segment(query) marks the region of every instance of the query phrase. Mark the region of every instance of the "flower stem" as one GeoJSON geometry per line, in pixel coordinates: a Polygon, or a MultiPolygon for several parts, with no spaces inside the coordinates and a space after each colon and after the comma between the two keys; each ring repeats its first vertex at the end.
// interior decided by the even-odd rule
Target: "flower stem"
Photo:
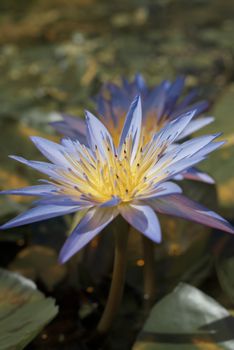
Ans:
{"type": "Polygon", "coordinates": [[[155,245],[151,240],[146,237],[142,235],[143,256],[145,264],[144,265],[144,297],[148,302],[150,305],[154,300],[155,302],[156,290],[156,285],[155,270],[154,251],[155,245]]]}
{"type": "Polygon", "coordinates": [[[109,330],[121,303],[124,288],[127,257],[127,252],[128,232],[124,230],[122,232],[121,230],[115,234],[115,251],[114,264],[111,285],[107,302],[102,316],[97,327],[97,332],[102,335],[107,333],[109,330]]]}

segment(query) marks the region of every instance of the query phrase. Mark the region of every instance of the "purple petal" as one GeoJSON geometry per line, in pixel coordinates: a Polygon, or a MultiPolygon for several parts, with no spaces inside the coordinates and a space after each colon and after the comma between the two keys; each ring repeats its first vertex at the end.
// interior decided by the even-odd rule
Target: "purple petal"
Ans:
{"type": "Polygon", "coordinates": [[[193,90],[189,92],[187,96],[185,96],[181,102],[176,105],[176,109],[179,110],[181,110],[188,106],[196,97],[197,95],[197,89],[193,89],[193,90]]]}
{"type": "Polygon", "coordinates": [[[194,117],[196,117],[202,113],[206,110],[208,109],[209,105],[208,101],[204,100],[205,101],[200,101],[186,107],[187,108],[181,109],[176,107],[175,110],[171,110],[171,113],[170,118],[173,119],[177,118],[179,115],[190,112],[192,110],[196,110],[194,117]]]}
{"type": "Polygon", "coordinates": [[[86,139],[86,128],[85,121],[82,119],[78,117],[73,117],[65,115],[62,115],[63,119],[63,120],[58,121],[50,123],[51,126],[62,135],[66,137],[68,137],[74,139],[78,138],[81,143],[83,143],[86,139]]]}
{"type": "Polygon", "coordinates": [[[189,124],[180,135],[177,140],[179,140],[188,136],[189,135],[202,128],[214,121],[214,117],[206,117],[202,118],[199,118],[190,122],[189,124]]]}
{"type": "Polygon", "coordinates": [[[31,209],[19,215],[5,224],[0,227],[0,229],[6,229],[31,223],[51,218],[58,216],[67,214],[72,213],[81,209],[77,206],[72,206],[50,205],[45,205],[43,206],[39,206],[31,209]]]}
{"type": "MultiPolygon", "coordinates": [[[[166,155],[165,158],[172,156],[174,154],[171,164],[172,164],[182,159],[190,157],[205,156],[216,148],[221,147],[219,146],[223,144],[223,142],[212,143],[212,141],[216,139],[219,135],[220,134],[217,134],[213,135],[205,135],[191,139],[179,145],[175,148],[169,153],[169,151],[166,155]],[[212,146],[211,148],[206,146],[212,146]]],[[[163,157],[162,160],[163,162],[163,157]]]]}
{"type": "Polygon", "coordinates": [[[140,137],[141,131],[142,116],[142,112],[141,101],[140,96],[137,96],[132,103],[126,117],[119,144],[119,153],[120,151],[121,153],[122,147],[127,137],[131,137],[133,141],[131,160],[133,160],[136,154],[139,144],[140,137]]]}
{"type": "Polygon", "coordinates": [[[212,142],[218,135],[206,135],[184,142],[183,144],[175,146],[171,151],[166,153],[156,164],[149,172],[149,176],[155,173],[157,177],[163,176],[164,179],[168,179],[175,176],[181,172],[186,170],[193,166],[204,159],[210,153],[223,144],[223,142],[219,142],[213,143],[212,142]]]}
{"type": "Polygon", "coordinates": [[[70,164],[64,156],[65,149],[62,145],[43,138],[41,137],[31,137],[31,139],[35,145],[40,151],[43,155],[53,163],[57,165],[68,166],[70,166],[70,164]]]}
{"type": "Polygon", "coordinates": [[[59,168],[56,165],[49,163],[38,161],[31,161],[19,156],[10,156],[10,158],[20,162],[21,163],[26,165],[42,173],[50,176],[53,177],[57,175],[55,170],[59,168]]]}
{"type": "Polygon", "coordinates": [[[169,182],[163,182],[160,184],[158,184],[148,192],[143,192],[145,193],[140,196],[137,196],[137,199],[141,199],[140,198],[144,200],[145,199],[154,198],[164,196],[170,194],[181,193],[182,191],[182,190],[177,184],[167,181],[169,182]]]}
{"type": "Polygon", "coordinates": [[[70,258],[76,253],[80,250],[101,231],[105,227],[118,215],[118,210],[115,208],[91,208],[87,213],[81,220],[70,236],[68,238],[62,248],[60,253],[59,260],[62,263],[66,262],[70,258]]]}
{"type": "Polygon", "coordinates": [[[225,231],[230,233],[234,233],[234,229],[230,223],[229,223],[223,218],[214,212],[182,195],[178,194],[179,195],[172,195],[152,200],[147,201],[148,204],[152,206],[153,209],[160,213],[176,216],[202,224],[225,231]]]}
{"type": "Polygon", "coordinates": [[[160,224],[156,215],[150,206],[146,205],[130,204],[128,205],[123,205],[119,206],[120,213],[124,218],[127,221],[136,229],[153,241],[157,243],[161,243],[161,231],[160,224]]]}
{"type": "Polygon", "coordinates": [[[106,154],[107,149],[106,147],[107,145],[111,148],[114,153],[115,149],[111,135],[101,121],[95,117],[92,113],[86,111],[86,116],[87,134],[88,142],[90,147],[94,152],[96,148],[97,147],[104,157],[106,154]]]}
{"type": "Polygon", "coordinates": [[[140,93],[144,93],[145,91],[146,89],[147,91],[147,86],[145,81],[142,75],[138,73],[135,76],[135,78],[134,82],[137,88],[139,94],[140,93]]]}
{"type": "Polygon", "coordinates": [[[78,131],[83,135],[85,135],[86,131],[86,127],[85,120],[79,117],[74,117],[62,114],[63,118],[63,119],[71,128],[76,130],[78,131]]]}
{"type": "Polygon", "coordinates": [[[77,210],[81,208],[85,208],[93,206],[93,201],[92,203],[86,200],[80,199],[76,197],[77,196],[72,197],[65,195],[58,194],[56,195],[51,195],[45,196],[41,199],[38,200],[33,203],[36,205],[47,205],[66,206],[76,206],[77,208],[77,210]]]}
{"type": "Polygon", "coordinates": [[[97,110],[103,120],[105,124],[105,125],[109,125],[109,123],[113,123],[113,124],[116,128],[118,125],[119,120],[118,116],[124,114],[120,111],[114,114],[114,111],[113,104],[108,100],[101,96],[99,96],[97,100],[97,110]]]}
{"type": "Polygon", "coordinates": [[[37,186],[33,186],[22,188],[9,190],[1,191],[0,194],[15,195],[35,196],[42,196],[47,195],[53,193],[57,191],[57,187],[52,185],[35,185],[37,186]]]}
{"type": "Polygon", "coordinates": [[[143,109],[143,118],[144,120],[148,113],[152,118],[152,113],[155,113],[155,117],[157,117],[158,121],[160,120],[163,114],[165,106],[166,100],[166,88],[168,83],[167,81],[163,81],[160,85],[155,87],[148,95],[145,99],[142,107],[143,109]]]}
{"type": "Polygon", "coordinates": [[[79,159],[79,155],[78,151],[80,152],[82,147],[79,140],[73,140],[69,138],[63,138],[62,140],[61,138],[61,143],[64,147],[66,152],[70,155],[74,156],[78,159],[77,160],[79,159]]]}
{"type": "Polygon", "coordinates": [[[184,77],[177,77],[176,79],[171,85],[168,90],[167,95],[166,107],[164,113],[168,115],[174,107],[177,101],[181,94],[184,87],[184,83],[185,79],[184,77]]]}
{"type": "Polygon", "coordinates": [[[196,181],[201,181],[205,183],[212,184],[216,183],[215,182],[215,181],[212,177],[205,173],[201,171],[200,170],[193,167],[191,167],[181,174],[182,176],[182,178],[196,181]]]}
{"type": "Polygon", "coordinates": [[[117,206],[120,202],[120,198],[115,196],[113,196],[113,198],[106,202],[105,202],[98,207],[100,207],[104,208],[105,207],[110,207],[117,206]]]}
{"type": "Polygon", "coordinates": [[[128,80],[123,76],[121,78],[122,85],[125,91],[128,92],[130,88],[130,84],[128,80]]]}
{"type": "Polygon", "coordinates": [[[197,156],[205,157],[210,153],[214,151],[222,146],[227,142],[225,141],[221,141],[217,142],[213,142],[208,144],[197,152],[196,155],[197,156]]]}
{"type": "Polygon", "coordinates": [[[195,114],[195,110],[194,110],[182,115],[176,119],[170,122],[157,133],[154,137],[154,142],[156,142],[158,146],[159,147],[166,142],[169,145],[174,142],[191,121],[195,114]]]}

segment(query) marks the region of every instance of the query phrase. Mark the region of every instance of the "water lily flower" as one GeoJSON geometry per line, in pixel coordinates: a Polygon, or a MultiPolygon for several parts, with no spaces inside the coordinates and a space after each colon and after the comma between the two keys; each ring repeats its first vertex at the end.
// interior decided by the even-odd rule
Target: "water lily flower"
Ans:
{"type": "MultiPolygon", "coordinates": [[[[134,97],[139,94],[142,99],[142,105],[143,113],[142,126],[145,137],[145,143],[149,141],[155,133],[168,123],[184,113],[188,112],[195,111],[194,118],[176,140],[179,141],[212,122],[214,118],[210,116],[201,116],[202,113],[208,109],[208,101],[201,101],[193,103],[196,97],[197,93],[195,89],[189,92],[189,94],[180,100],[184,87],[184,77],[179,77],[173,82],[166,80],[153,88],[149,88],[140,74],[137,74],[132,83],[124,78],[121,86],[110,83],[105,83],[95,100],[100,118],[112,136],[114,144],[118,147],[119,138],[129,106],[134,97]]],[[[63,119],[58,121],[50,123],[58,132],[65,136],[72,138],[76,138],[85,143],[86,133],[85,120],[67,115],[62,115],[63,119]]],[[[193,167],[191,167],[177,177],[177,181],[186,178],[191,180],[202,181],[208,183],[213,184],[214,180],[207,174],[193,167]]]]}
{"type": "Polygon", "coordinates": [[[36,196],[42,197],[34,203],[34,207],[3,225],[0,229],[5,229],[79,211],[83,212],[83,217],[66,241],[60,253],[60,261],[65,262],[91,240],[119,214],[131,225],[151,240],[157,243],[161,242],[161,232],[160,225],[156,212],[180,217],[223,230],[230,233],[234,233],[233,227],[223,218],[217,214],[184,196],[180,187],[171,180],[177,175],[206,158],[208,154],[221,146],[223,142],[214,141],[219,135],[212,135],[197,137],[179,144],[175,143],[182,133],[185,133],[192,119],[196,114],[196,110],[189,111],[168,123],[156,133],[148,143],[144,142],[144,129],[142,129],[142,115],[141,100],[138,96],[133,102],[127,114],[117,148],[114,142],[112,136],[102,122],[90,113],[86,111],[86,122],[88,146],[81,144],[78,140],[64,139],[58,144],[39,137],[32,137],[32,141],[41,152],[50,162],[32,161],[16,156],[10,157],[49,176],[50,180],[38,185],[15,190],[3,191],[4,194],[36,196]],[[169,148],[174,142],[174,147],[169,148]]]}

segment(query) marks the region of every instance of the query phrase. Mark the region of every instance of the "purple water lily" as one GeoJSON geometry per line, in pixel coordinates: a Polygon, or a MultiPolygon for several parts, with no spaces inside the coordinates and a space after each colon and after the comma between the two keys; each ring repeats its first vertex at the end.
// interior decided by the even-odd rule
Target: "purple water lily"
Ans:
{"type": "Polygon", "coordinates": [[[32,141],[41,152],[50,162],[30,161],[18,156],[11,157],[49,176],[50,180],[39,185],[15,190],[3,191],[4,194],[36,196],[40,197],[33,208],[11,220],[0,228],[5,229],[78,211],[82,211],[83,217],[66,241],[60,253],[60,261],[65,262],[88,243],[92,239],[119,214],[136,229],[156,243],[161,242],[161,232],[160,225],[156,212],[177,216],[229,232],[234,234],[234,229],[224,218],[184,196],[180,187],[171,180],[175,177],[204,159],[211,152],[219,147],[224,143],[215,141],[218,135],[201,136],[179,144],[175,143],[186,130],[196,113],[196,109],[187,112],[170,122],[154,135],[148,143],[144,143],[144,132],[142,128],[142,115],[141,100],[138,96],[132,103],[125,120],[121,133],[118,146],[115,145],[111,135],[102,122],[90,113],[86,111],[86,122],[88,146],[81,144],[78,140],[64,139],[58,144],[39,137],[32,137],[32,141]]]}
{"type": "MultiPolygon", "coordinates": [[[[132,82],[123,79],[121,86],[110,83],[104,84],[99,94],[95,100],[100,118],[112,136],[114,144],[117,146],[126,115],[131,102],[135,96],[139,94],[142,99],[142,106],[143,112],[142,125],[145,137],[144,143],[149,142],[152,136],[170,121],[175,119],[184,113],[195,111],[194,118],[176,140],[179,141],[194,132],[212,122],[215,118],[208,116],[201,116],[202,113],[208,109],[208,101],[201,101],[193,103],[197,95],[196,90],[192,90],[187,96],[180,100],[182,92],[184,88],[184,77],[179,77],[173,82],[166,80],[153,88],[149,88],[140,74],[137,74],[132,82]]],[[[79,118],[63,115],[63,120],[54,122],[51,125],[60,133],[71,138],[77,138],[82,142],[86,142],[86,132],[85,121],[79,118]]],[[[210,183],[214,183],[214,180],[207,174],[193,167],[188,169],[179,176],[178,179],[188,178],[188,179],[210,183]]]]}

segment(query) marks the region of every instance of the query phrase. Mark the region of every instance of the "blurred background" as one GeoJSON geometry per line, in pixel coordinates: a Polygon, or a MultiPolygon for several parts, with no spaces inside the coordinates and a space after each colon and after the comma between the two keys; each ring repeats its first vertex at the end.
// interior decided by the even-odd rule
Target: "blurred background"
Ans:
{"type": "MultiPolygon", "coordinates": [[[[28,141],[28,136],[36,134],[48,134],[53,132],[47,123],[57,116],[51,113],[65,111],[72,114],[82,116],[84,108],[93,108],[89,98],[97,93],[102,83],[108,80],[118,82],[120,76],[132,77],[137,72],[141,72],[150,85],[156,84],[163,79],[172,79],[179,74],[187,75],[187,88],[198,86],[201,98],[208,98],[212,105],[211,114],[215,115],[217,121],[205,129],[206,132],[223,131],[228,144],[213,156],[214,161],[204,163],[203,167],[212,173],[218,183],[219,196],[223,207],[230,208],[234,205],[233,157],[234,153],[233,141],[234,67],[234,4],[228,0],[194,0],[190,1],[156,0],[107,1],[83,0],[34,0],[30,1],[0,0],[0,53],[1,93],[0,98],[1,148],[0,159],[1,163],[0,182],[3,188],[25,185],[31,181],[29,171],[22,170],[20,166],[7,159],[7,154],[20,153],[33,158],[37,154],[28,141]]],[[[8,210],[5,204],[2,211],[8,210]]]]}
{"type": "MultiPolygon", "coordinates": [[[[18,154],[30,159],[39,159],[39,154],[29,140],[29,136],[37,135],[60,140],[48,123],[57,119],[61,111],[82,117],[84,108],[96,111],[90,98],[98,92],[102,84],[107,81],[119,82],[122,75],[130,79],[138,72],[144,76],[148,84],[152,86],[164,79],[173,79],[178,75],[186,75],[186,89],[198,87],[200,99],[207,99],[211,102],[210,115],[215,115],[215,122],[199,133],[222,132],[227,143],[199,167],[211,174],[217,182],[217,187],[199,184],[184,184],[192,197],[200,200],[230,220],[234,219],[234,30],[234,2],[227,0],[131,0],[125,1],[109,0],[0,0],[0,131],[0,189],[23,187],[36,182],[37,173],[8,158],[8,154],[18,154]]],[[[85,317],[93,312],[89,299],[94,290],[92,284],[105,280],[104,287],[108,286],[108,268],[93,267],[100,257],[91,251],[86,252],[86,263],[79,256],[78,261],[85,266],[80,271],[80,286],[76,285],[77,261],[67,267],[59,267],[56,263],[56,253],[64,240],[71,218],[53,220],[9,231],[0,236],[0,265],[20,272],[38,282],[44,293],[54,293],[60,301],[75,289],[84,290],[88,308],[85,317]],[[68,292],[55,287],[65,279],[71,288],[68,292]],[[22,250],[26,249],[26,260],[22,261],[22,250]],[[51,272],[45,271],[45,267],[51,266],[51,272]],[[45,257],[44,265],[44,271],[40,264],[45,257]]],[[[158,292],[160,296],[182,278],[202,287],[229,306],[234,292],[234,260],[233,255],[234,243],[229,236],[214,232],[210,240],[210,231],[197,225],[171,220],[164,222],[167,241],[159,250],[156,258],[167,268],[161,279],[163,285],[158,292]],[[227,272],[224,259],[232,260],[227,272]],[[215,288],[218,277],[222,287],[215,288]],[[229,300],[222,294],[226,287],[229,300]],[[218,273],[214,271],[218,259],[218,273]],[[189,266],[191,271],[185,270],[189,266]]],[[[139,293],[139,271],[144,265],[137,236],[131,237],[130,256],[131,272],[127,279],[132,300],[132,289],[139,293]]],[[[27,208],[30,203],[26,198],[0,197],[0,221],[4,222],[9,218],[27,208]]],[[[104,245],[112,245],[108,236],[104,234],[104,245]]],[[[110,266],[111,258],[108,254],[103,264],[110,266]]],[[[42,334],[39,343],[47,340],[42,334]]],[[[133,302],[130,312],[136,309],[133,302]]],[[[107,250],[102,248],[100,255],[107,250]]]]}

